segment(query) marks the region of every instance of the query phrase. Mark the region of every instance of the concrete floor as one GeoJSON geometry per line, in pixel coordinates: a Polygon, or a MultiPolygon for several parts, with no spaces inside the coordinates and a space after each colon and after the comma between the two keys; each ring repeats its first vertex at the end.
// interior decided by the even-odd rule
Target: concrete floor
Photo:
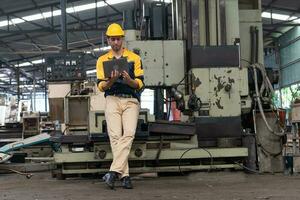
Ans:
{"type": "Polygon", "coordinates": [[[136,178],[132,181],[135,187],[133,190],[128,190],[118,187],[114,190],[110,190],[99,179],[91,178],[70,178],[66,180],[57,180],[51,177],[50,173],[35,173],[31,179],[27,179],[23,176],[15,174],[0,174],[0,199],[3,200],[103,200],[113,199],[132,200],[166,200],[170,199],[187,200],[199,199],[224,200],[232,200],[279,199],[285,199],[292,200],[300,199],[300,176],[285,176],[281,174],[273,175],[252,175],[241,172],[212,172],[210,173],[202,172],[200,173],[194,173],[184,176],[168,176],[153,178],[136,178]]]}

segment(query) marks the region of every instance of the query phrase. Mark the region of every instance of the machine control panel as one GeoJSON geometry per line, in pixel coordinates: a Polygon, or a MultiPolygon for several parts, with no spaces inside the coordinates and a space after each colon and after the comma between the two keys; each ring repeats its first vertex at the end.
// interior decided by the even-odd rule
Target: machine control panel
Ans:
{"type": "Polygon", "coordinates": [[[84,68],[84,54],[78,53],[61,53],[59,54],[52,54],[47,57],[46,58],[46,80],[50,82],[57,81],[66,81],[79,80],[83,80],[86,78],[86,74],[84,68]]]}

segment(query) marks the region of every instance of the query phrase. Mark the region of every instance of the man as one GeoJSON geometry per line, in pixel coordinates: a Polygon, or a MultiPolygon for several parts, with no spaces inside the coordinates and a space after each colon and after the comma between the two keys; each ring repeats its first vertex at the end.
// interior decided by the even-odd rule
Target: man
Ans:
{"type": "Polygon", "coordinates": [[[144,86],[143,79],[143,70],[140,57],[134,53],[123,47],[124,32],[119,24],[113,23],[108,28],[106,34],[108,43],[111,47],[111,50],[106,54],[98,58],[96,69],[97,71],[98,87],[100,91],[105,92],[106,101],[105,110],[105,114],[110,142],[113,156],[113,161],[111,165],[110,170],[103,178],[103,179],[108,186],[113,190],[115,181],[118,177],[122,182],[122,186],[126,189],[131,189],[133,188],[129,174],[128,158],[136,130],[140,107],[140,94],[144,86]],[[129,71],[117,72],[119,71],[112,71],[110,77],[105,77],[104,75],[103,62],[121,58],[126,58],[129,66],[129,71]]]}

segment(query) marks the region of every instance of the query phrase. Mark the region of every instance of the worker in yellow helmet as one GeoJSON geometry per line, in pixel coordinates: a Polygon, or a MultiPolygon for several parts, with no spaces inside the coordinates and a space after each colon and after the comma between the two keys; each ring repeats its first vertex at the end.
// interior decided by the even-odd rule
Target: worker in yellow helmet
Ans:
{"type": "Polygon", "coordinates": [[[105,116],[107,124],[107,128],[111,146],[113,157],[113,161],[109,171],[103,178],[106,184],[113,190],[115,181],[119,178],[122,182],[123,187],[127,189],[131,189],[133,188],[129,174],[128,158],[136,130],[140,107],[140,98],[141,92],[144,87],[143,79],[144,80],[142,64],[139,56],[131,51],[123,47],[124,36],[124,32],[119,24],[114,23],[109,25],[106,32],[107,41],[111,48],[109,52],[99,58],[96,66],[98,83],[97,84],[100,91],[105,92],[106,101],[105,110],[105,116]],[[112,71],[109,77],[105,77],[103,62],[121,58],[126,58],[129,66],[129,71],[124,71],[120,72],[116,70],[112,71]]]}

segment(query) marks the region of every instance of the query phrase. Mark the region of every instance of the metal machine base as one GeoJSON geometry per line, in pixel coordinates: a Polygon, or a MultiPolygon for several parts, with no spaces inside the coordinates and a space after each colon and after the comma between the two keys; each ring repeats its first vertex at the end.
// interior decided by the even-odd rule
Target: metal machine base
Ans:
{"type": "MultiPolygon", "coordinates": [[[[143,156],[139,157],[136,156],[136,148],[133,148],[129,159],[130,173],[161,172],[175,172],[209,170],[230,168],[237,169],[241,168],[241,162],[248,154],[248,149],[241,147],[239,148],[211,148],[203,149],[199,148],[173,149],[162,149],[159,156],[159,159],[157,159],[158,150],[147,150],[143,156]]],[[[53,175],[59,179],[63,179],[68,175],[92,173],[104,173],[108,171],[112,160],[112,156],[110,152],[106,154],[105,159],[95,158],[95,152],[78,152],[78,153],[63,151],[68,149],[62,149],[62,152],[54,154],[55,165],[55,170],[53,170],[53,175]]]]}
{"type": "MultiPolygon", "coordinates": [[[[192,171],[208,169],[235,168],[240,168],[240,164],[248,154],[248,149],[236,146],[229,148],[216,147],[204,148],[199,147],[197,134],[195,134],[195,127],[193,124],[181,123],[157,122],[148,124],[148,132],[137,132],[129,156],[130,173],[159,172],[169,172],[192,171]]],[[[54,153],[54,161],[56,169],[53,171],[53,175],[60,179],[72,174],[101,173],[106,173],[109,169],[113,158],[107,134],[95,134],[97,135],[83,136],[78,136],[74,135],[64,136],[57,138],[53,138],[53,142],[60,144],[58,151],[54,153]]]]}

